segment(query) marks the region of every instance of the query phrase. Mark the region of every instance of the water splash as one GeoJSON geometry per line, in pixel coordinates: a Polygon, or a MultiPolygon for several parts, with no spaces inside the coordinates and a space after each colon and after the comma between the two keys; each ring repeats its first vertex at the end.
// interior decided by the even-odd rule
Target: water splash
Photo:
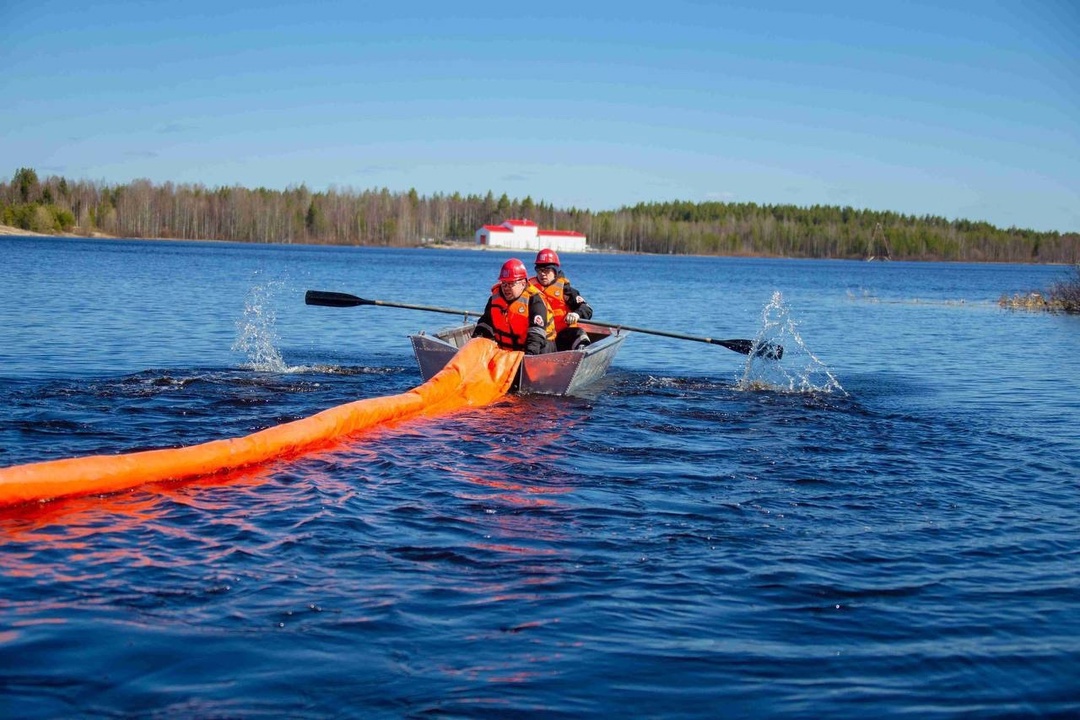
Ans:
{"type": "Polygon", "coordinates": [[[771,359],[754,353],[747,357],[742,376],[736,386],[741,390],[768,390],[792,393],[846,393],[829,368],[809,350],[800,335],[780,292],[775,290],[770,302],[762,311],[762,327],[755,339],[755,345],[777,344],[783,347],[782,360],[771,359]]]}
{"type": "Polygon", "coordinates": [[[286,285],[283,280],[271,280],[254,284],[246,295],[244,315],[237,323],[238,336],[232,347],[233,351],[244,353],[249,359],[245,366],[257,371],[281,373],[290,371],[277,347],[279,339],[275,329],[276,315],[272,302],[275,294],[286,285]]]}

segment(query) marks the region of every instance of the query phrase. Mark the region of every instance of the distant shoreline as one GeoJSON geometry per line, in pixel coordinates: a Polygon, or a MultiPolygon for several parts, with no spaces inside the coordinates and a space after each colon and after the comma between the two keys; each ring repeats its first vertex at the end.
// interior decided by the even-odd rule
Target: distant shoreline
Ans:
{"type": "MultiPolygon", "coordinates": [[[[0,224],[0,236],[55,237],[75,239],[109,239],[139,242],[241,242],[239,241],[223,241],[212,239],[171,238],[154,237],[150,238],[126,238],[95,231],[90,233],[80,232],[42,233],[6,225],[0,224]]],[[[513,248],[490,247],[479,245],[472,241],[445,241],[428,242],[410,246],[399,246],[403,249],[407,248],[420,249],[436,249],[489,251],[513,251],[513,248]]],[[[321,243],[303,243],[306,245],[331,247],[332,245],[321,243]]],[[[605,252],[588,249],[589,253],[605,252]]]]}
{"type": "MultiPolygon", "coordinates": [[[[0,224],[0,236],[56,237],[74,239],[96,239],[119,240],[135,242],[242,242],[210,239],[168,238],[126,238],[95,231],[90,232],[40,233],[0,224]]],[[[470,241],[451,241],[447,240],[420,244],[409,246],[395,246],[401,249],[432,249],[507,252],[533,252],[505,248],[480,245],[470,241]]],[[[778,259],[793,259],[767,255],[688,255],[687,257],[769,258],[778,259]]],[[[598,250],[588,247],[585,252],[591,254],[634,255],[647,253],[622,252],[615,250],[598,250]]],[[[971,264],[1001,264],[993,261],[950,261],[941,260],[929,262],[957,262],[971,264]]],[[[1014,264],[1028,264],[1052,266],[1071,266],[1071,263],[1046,262],[1038,263],[1021,263],[1014,264]]],[[[321,243],[305,243],[306,245],[332,247],[368,247],[366,246],[343,246],[321,243]]],[[[863,261],[874,260],[870,258],[863,261]]]]}

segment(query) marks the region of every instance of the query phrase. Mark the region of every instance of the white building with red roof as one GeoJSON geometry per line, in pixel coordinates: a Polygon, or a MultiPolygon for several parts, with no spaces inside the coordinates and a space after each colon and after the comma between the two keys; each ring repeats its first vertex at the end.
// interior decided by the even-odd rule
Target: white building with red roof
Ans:
{"type": "Polygon", "coordinates": [[[547,248],[560,252],[584,252],[587,248],[587,238],[584,234],[574,231],[550,230],[540,229],[536,223],[526,219],[508,219],[500,225],[486,225],[477,230],[475,236],[477,245],[492,248],[522,250],[538,250],[547,248]]]}

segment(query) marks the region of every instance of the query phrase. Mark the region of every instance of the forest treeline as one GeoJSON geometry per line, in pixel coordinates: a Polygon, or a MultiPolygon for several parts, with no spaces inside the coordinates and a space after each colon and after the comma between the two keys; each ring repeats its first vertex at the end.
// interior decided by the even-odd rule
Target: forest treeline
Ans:
{"type": "Polygon", "coordinates": [[[997,228],[989,223],[831,206],[760,205],[753,203],[699,202],[650,202],[609,211],[557,208],[543,201],[458,193],[423,196],[414,191],[332,189],[315,192],[302,185],[279,190],[233,186],[209,188],[200,184],[153,183],[148,180],[111,184],[52,176],[41,179],[34,169],[20,168],[9,183],[0,183],[0,222],[34,232],[91,234],[96,232],[123,238],[161,238],[250,242],[396,246],[472,240],[477,229],[512,218],[530,218],[544,228],[583,232],[594,249],[646,253],[817,258],[1062,263],[1080,263],[1080,234],[997,228]]]}

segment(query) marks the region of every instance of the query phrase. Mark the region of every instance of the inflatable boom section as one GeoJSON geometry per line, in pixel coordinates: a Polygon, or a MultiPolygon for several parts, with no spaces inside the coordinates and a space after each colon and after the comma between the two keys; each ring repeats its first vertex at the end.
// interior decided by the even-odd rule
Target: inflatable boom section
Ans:
{"type": "Polygon", "coordinates": [[[508,392],[523,353],[500,350],[493,341],[477,338],[466,344],[441,371],[419,387],[398,395],[370,398],[344,404],[302,419],[265,429],[243,437],[212,441],[193,446],[136,452],[127,454],[79,457],[0,468],[0,505],[46,500],[66,496],[117,492],[155,481],[188,479],[253,465],[277,458],[293,456],[367,428],[412,417],[441,415],[463,407],[485,406],[508,392]]]}

